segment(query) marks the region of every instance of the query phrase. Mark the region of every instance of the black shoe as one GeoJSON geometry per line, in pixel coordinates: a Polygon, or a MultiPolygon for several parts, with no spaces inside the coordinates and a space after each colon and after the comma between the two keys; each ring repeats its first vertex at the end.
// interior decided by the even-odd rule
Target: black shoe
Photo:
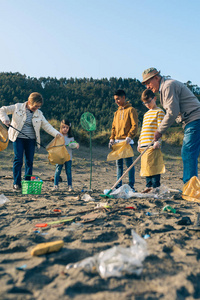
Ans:
{"type": "Polygon", "coordinates": [[[13,190],[19,191],[20,189],[21,191],[21,187],[19,185],[15,184],[13,186],[13,190]]]}

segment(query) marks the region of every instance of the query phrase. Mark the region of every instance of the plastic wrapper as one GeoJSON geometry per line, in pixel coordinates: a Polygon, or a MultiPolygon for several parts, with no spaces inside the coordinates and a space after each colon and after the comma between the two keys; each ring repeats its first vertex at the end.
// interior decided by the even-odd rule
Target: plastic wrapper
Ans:
{"type": "Polygon", "coordinates": [[[76,268],[82,268],[87,271],[91,271],[95,269],[97,270],[102,278],[116,277],[120,277],[127,274],[133,274],[140,275],[142,271],[143,267],[142,263],[148,254],[146,241],[143,239],[132,230],[133,243],[130,247],[126,248],[121,246],[115,246],[107,250],[101,252],[93,257],[89,257],[81,261],[74,264],[68,264],[65,269],[76,268]]]}
{"type": "Polygon", "coordinates": [[[195,176],[193,176],[183,187],[182,198],[186,200],[191,201],[200,202],[200,183],[199,179],[195,176]]]}
{"type": "MultiPolygon", "coordinates": [[[[153,149],[153,147],[152,147],[148,149],[141,158],[141,165],[140,176],[152,176],[157,174],[161,174],[165,173],[165,166],[163,161],[163,157],[162,153],[160,149],[153,149]]],[[[143,151],[145,150],[141,150],[141,152],[143,151]]]]}
{"type": "Polygon", "coordinates": [[[0,197],[0,205],[2,205],[6,203],[6,202],[10,202],[10,200],[3,194],[1,194],[0,197]]]}
{"type": "Polygon", "coordinates": [[[46,150],[47,150],[49,154],[48,156],[49,162],[53,165],[58,164],[63,165],[65,162],[70,160],[70,156],[65,146],[65,141],[63,136],[59,135],[58,135],[46,146],[46,150]]]}
{"type": "Polygon", "coordinates": [[[119,142],[121,143],[117,143],[112,146],[112,151],[108,154],[107,159],[107,161],[118,160],[124,158],[133,157],[134,155],[134,154],[133,150],[131,146],[125,142],[119,142]]]}
{"type": "Polygon", "coordinates": [[[8,136],[8,132],[6,128],[1,124],[0,125],[0,151],[2,151],[6,149],[8,145],[9,141],[8,136]]]}
{"type": "MultiPolygon", "coordinates": [[[[134,197],[132,198],[153,198],[157,199],[170,198],[169,192],[170,194],[170,189],[166,186],[162,185],[158,188],[152,190],[152,192],[146,193],[142,193],[134,192],[128,184],[127,184],[122,185],[122,186],[110,193],[110,195],[114,196],[114,198],[118,198],[127,199],[134,197]]],[[[106,189],[104,190],[104,194],[108,194],[106,193],[110,190],[106,189]]]]}

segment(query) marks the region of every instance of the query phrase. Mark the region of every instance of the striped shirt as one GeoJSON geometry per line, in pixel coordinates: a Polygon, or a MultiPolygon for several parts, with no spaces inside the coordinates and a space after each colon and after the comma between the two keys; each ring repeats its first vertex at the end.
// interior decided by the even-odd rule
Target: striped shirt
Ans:
{"type": "Polygon", "coordinates": [[[21,131],[22,133],[21,133],[19,133],[18,138],[29,139],[27,138],[30,137],[29,138],[34,139],[36,139],[35,130],[34,130],[32,122],[33,112],[32,112],[28,109],[26,107],[26,120],[23,126],[21,131]],[[26,134],[24,135],[23,136],[22,132],[23,133],[26,134]],[[28,137],[25,137],[27,136],[24,136],[27,135],[28,137]]]}
{"type": "Polygon", "coordinates": [[[143,121],[142,127],[139,139],[140,147],[143,147],[150,143],[154,140],[154,134],[156,130],[157,130],[165,115],[164,111],[161,108],[157,107],[155,109],[151,109],[146,112],[144,116],[143,121]]]}

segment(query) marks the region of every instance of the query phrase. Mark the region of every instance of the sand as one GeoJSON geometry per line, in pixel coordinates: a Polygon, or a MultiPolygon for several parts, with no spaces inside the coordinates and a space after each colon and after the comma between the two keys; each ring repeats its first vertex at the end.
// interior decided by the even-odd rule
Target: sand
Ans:
{"type": "MultiPolygon", "coordinates": [[[[179,193],[171,192],[161,199],[146,198],[114,199],[105,199],[99,196],[105,189],[109,189],[116,181],[116,171],[115,162],[106,162],[106,158],[109,151],[106,147],[93,147],[92,192],[82,191],[89,188],[90,182],[90,156],[89,147],[81,146],[79,150],[74,150],[73,169],[73,185],[74,191],[68,192],[65,172],[63,170],[59,191],[52,192],[53,183],[48,180],[53,175],[56,168],[48,163],[47,154],[43,148],[35,154],[34,169],[34,175],[40,176],[44,180],[41,195],[23,195],[19,192],[12,192],[12,168],[13,152],[11,143],[7,150],[0,152],[0,166],[1,194],[5,195],[10,201],[0,206],[0,299],[126,299],[200,299],[200,267],[199,263],[200,255],[200,231],[192,231],[188,229],[195,224],[200,204],[183,200],[179,193]],[[142,275],[126,274],[120,277],[101,278],[96,268],[89,270],[71,268],[67,270],[66,265],[97,254],[115,246],[130,247],[132,243],[131,229],[142,237],[149,235],[146,241],[148,249],[148,255],[144,261],[142,275]],[[64,240],[64,246],[60,251],[36,257],[31,256],[31,251],[38,243],[64,240]],[[74,221],[66,223],[61,226],[49,225],[43,228],[35,228],[36,223],[45,223],[75,217],[74,221]],[[147,211],[160,213],[166,204],[176,209],[176,214],[168,213],[151,216],[146,215],[147,211]],[[191,220],[192,225],[177,225],[178,221],[187,215],[191,220]],[[101,202],[107,202],[112,209],[93,210],[101,202]],[[89,194],[93,200],[89,201],[81,200],[84,194],[89,194]],[[120,207],[133,206],[136,210],[116,209],[120,207]],[[81,218],[90,212],[95,214],[81,218]],[[58,208],[61,212],[53,212],[58,208]]],[[[162,177],[162,184],[172,189],[182,189],[182,163],[180,155],[180,148],[165,144],[163,150],[167,171],[162,177]]],[[[145,179],[139,176],[140,162],[136,166],[136,181],[135,188],[139,193],[145,186],[145,179]]],[[[135,158],[139,155],[134,148],[135,158]]],[[[123,183],[127,183],[126,176],[123,183]]]]}

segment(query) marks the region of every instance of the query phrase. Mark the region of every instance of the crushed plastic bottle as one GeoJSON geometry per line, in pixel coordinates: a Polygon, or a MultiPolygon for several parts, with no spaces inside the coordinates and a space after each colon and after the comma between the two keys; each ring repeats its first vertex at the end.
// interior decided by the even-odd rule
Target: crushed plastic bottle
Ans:
{"type": "Polygon", "coordinates": [[[94,201],[94,199],[88,194],[84,194],[81,198],[81,200],[83,200],[87,202],[88,201],[94,201]]]}
{"type": "Polygon", "coordinates": [[[157,212],[147,212],[146,215],[148,216],[152,216],[159,215],[161,213],[157,212]]]}
{"type": "Polygon", "coordinates": [[[142,263],[148,254],[146,241],[138,235],[132,230],[133,243],[131,247],[126,248],[121,246],[115,246],[111,248],[101,252],[92,257],[89,257],[81,261],[74,264],[68,264],[65,269],[76,268],[83,268],[88,271],[92,271],[95,267],[99,273],[102,278],[116,277],[120,277],[126,274],[133,274],[140,275],[142,271],[143,267],[142,263]]]}
{"type": "Polygon", "coordinates": [[[175,214],[176,212],[176,210],[170,206],[168,205],[167,205],[163,207],[163,211],[169,211],[175,214]]]}

